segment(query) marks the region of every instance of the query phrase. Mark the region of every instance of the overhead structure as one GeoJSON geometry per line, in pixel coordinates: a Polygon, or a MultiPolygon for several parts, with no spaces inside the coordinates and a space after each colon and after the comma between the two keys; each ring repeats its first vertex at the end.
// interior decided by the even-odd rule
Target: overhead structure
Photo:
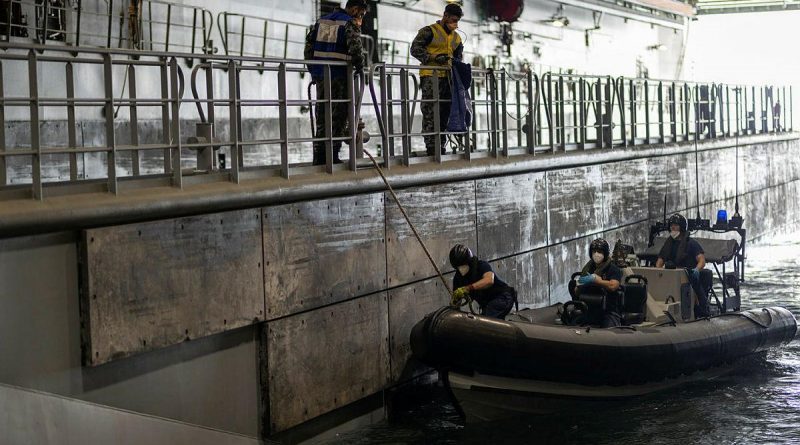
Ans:
{"type": "Polygon", "coordinates": [[[796,10],[800,10],[800,0],[693,0],[698,15],[739,13],[766,12],[796,10]]]}
{"type": "Polygon", "coordinates": [[[623,18],[676,29],[683,29],[685,25],[685,20],[695,16],[695,8],[687,2],[675,0],[556,0],[558,4],[589,10],[623,18]]]}

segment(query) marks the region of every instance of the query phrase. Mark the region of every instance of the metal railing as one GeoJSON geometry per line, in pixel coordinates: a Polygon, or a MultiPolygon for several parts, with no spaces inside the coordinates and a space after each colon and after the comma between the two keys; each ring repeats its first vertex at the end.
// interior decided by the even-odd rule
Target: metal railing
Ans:
{"type": "MultiPolygon", "coordinates": [[[[125,48],[152,51],[172,51],[198,54],[212,52],[211,34],[213,27],[213,14],[205,8],[158,0],[142,0],[135,2],[108,0],[104,2],[92,2],[57,0],[5,0],[0,3],[0,39],[8,42],[18,38],[29,38],[39,44],[61,44],[79,47],[125,48]]],[[[191,66],[193,57],[183,54],[191,66]]]]}
{"type": "Polygon", "coordinates": [[[0,98],[0,200],[103,191],[114,193],[134,188],[170,185],[175,187],[217,181],[239,182],[251,179],[359,170],[370,165],[361,155],[362,142],[379,157],[383,167],[511,156],[532,156],[576,150],[605,149],[763,133],[791,131],[791,88],[740,86],[560,74],[508,73],[503,70],[475,69],[472,74],[484,88],[471,87],[472,125],[466,133],[447,133],[444,123],[434,119],[431,130],[422,131],[422,104],[430,104],[436,116],[451,100],[435,86],[428,96],[421,94],[419,69],[443,69],[404,64],[376,64],[359,77],[344,62],[314,62],[324,67],[323,91],[332,91],[331,69],[348,69],[344,98],[322,99],[306,96],[307,62],[303,60],[208,54],[187,74],[176,61],[186,53],[58,47],[0,43],[0,81],[15,80],[0,91],[12,92],[0,98]],[[370,141],[359,125],[350,125],[345,137],[333,137],[331,118],[324,121],[324,135],[313,134],[303,110],[324,106],[329,118],[334,105],[346,102],[349,122],[361,122],[379,135],[370,141]],[[326,165],[309,165],[314,142],[325,145],[326,165]],[[345,141],[345,165],[333,164],[333,146],[345,141]],[[432,157],[423,150],[425,137],[435,142],[432,157]]]}

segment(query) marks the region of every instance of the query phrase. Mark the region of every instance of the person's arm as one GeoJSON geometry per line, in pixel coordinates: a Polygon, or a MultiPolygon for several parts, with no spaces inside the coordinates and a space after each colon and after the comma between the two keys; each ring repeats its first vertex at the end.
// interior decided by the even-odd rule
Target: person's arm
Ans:
{"type": "Polygon", "coordinates": [[[364,50],[361,39],[361,32],[360,27],[357,26],[354,20],[349,20],[345,26],[345,36],[349,55],[355,71],[361,71],[365,64],[364,50]]]}
{"type": "Polygon", "coordinates": [[[704,253],[699,253],[696,257],[697,264],[696,268],[698,271],[703,269],[705,266],[706,262],[705,258],[704,253]]]}
{"type": "Polygon", "coordinates": [[[481,279],[467,286],[469,291],[480,290],[485,289],[490,287],[494,284],[494,280],[495,274],[492,272],[485,272],[481,279]]]}
{"type": "Polygon", "coordinates": [[[305,38],[304,55],[304,60],[311,60],[313,57],[313,45],[316,38],[316,26],[312,26],[305,38]]]}
{"type": "Polygon", "coordinates": [[[410,54],[423,65],[427,64],[429,57],[427,50],[428,45],[433,41],[433,34],[430,28],[426,26],[418,31],[418,33],[412,42],[410,49],[410,54]]]}
{"type": "Polygon", "coordinates": [[[656,262],[655,267],[658,268],[663,268],[665,265],[665,261],[662,259],[664,258],[659,257],[656,262]]]}
{"type": "Polygon", "coordinates": [[[599,277],[595,280],[594,284],[598,285],[610,292],[614,292],[618,290],[620,286],[620,282],[616,279],[603,280],[603,279],[599,277]]]}
{"type": "Polygon", "coordinates": [[[464,49],[463,42],[459,44],[459,45],[455,50],[453,54],[454,61],[455,60],[462,62],[463,60],[463,53],[464,49]]]}

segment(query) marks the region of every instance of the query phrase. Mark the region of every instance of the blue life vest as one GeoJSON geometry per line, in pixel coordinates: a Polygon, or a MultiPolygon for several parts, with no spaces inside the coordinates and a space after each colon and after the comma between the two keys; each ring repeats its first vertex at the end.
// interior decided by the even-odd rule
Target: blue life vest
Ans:
{"type": "MultiPolygon", "coordinates": [[[[353,18],[342,10],[337,10],[332,13],[324,16],[319,19],[314,27],[313,60],[322,60],[349,61],[350,57],[348,51],[345,33],[345,25],[353,18]]],[[[309,70],[314,80],[321,80],[324,76],[324,66],[320,65],[309,65],[309,70]]],[[[331,66],[331,78],[345,78],[347,71],[345,67],[335,67],[331,66]]]]}

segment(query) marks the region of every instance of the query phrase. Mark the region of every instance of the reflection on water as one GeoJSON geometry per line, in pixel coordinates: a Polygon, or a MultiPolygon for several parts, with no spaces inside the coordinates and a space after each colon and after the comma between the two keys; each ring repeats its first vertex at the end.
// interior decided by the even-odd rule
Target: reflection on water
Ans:
{"type": "MultiPolygon", "coordinates": [[[[568,444],[747,444],[755,443],[800,444],[800,341],[795,340],[788,347],[751,360],[731,374],[711,381],[688,385],[640,399],[611,403],[590,412],[578,411],[551,416],[513,419],[503,423],[464,425],[441,388],[419,387],[406,390],[403,399],[409,399],[408,408],[398,410],[390,420],[334,438],[325,443],[370,444],[378,443],[411,444],[563,443],[568,444]]],[[[748,247],[746,282],[742,286],[742,309],[771,305],[784,306],[800,317],[800,236],[796,233],[767,240],[748,247]]]]}

